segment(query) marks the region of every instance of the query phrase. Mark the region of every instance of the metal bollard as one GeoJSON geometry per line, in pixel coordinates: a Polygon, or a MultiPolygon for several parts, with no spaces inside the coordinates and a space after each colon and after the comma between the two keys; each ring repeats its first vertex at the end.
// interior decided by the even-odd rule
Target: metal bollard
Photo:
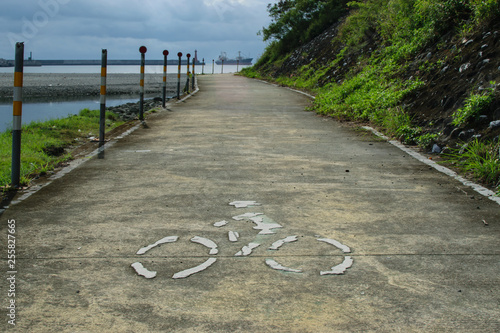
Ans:
{"type": "Polygon", "coordinates": [[[205,60],[203,57],[202,62],[202,75],[204,75],[205,60]]]}
{"type": "Polygon", "coordinates": [[[144,87],[145,67],[145,53],[147,52],[147,48],[145,46],[141,46],[139,50],[141,54],[140,85],[140,105],[139,116],[139,120],[142,121],[144,120],[144,91],[145,91],[144,87]]]}
{"type": "Polygon", "coordinates": [[[179,59],[178,68],[178,76],[177,93],[177,99],[180,99],[180,88],[181,70],[181,65],[182,59],[181,61],[182,53],[183,52],[180,52],[177,54],[179,59]]]}
{"type": "Polygon", "coordinates": [[[190,58],[191,56],[189,52],[186,56],[187,56],[187,78],[186,89],[186,93],[188,94],[190,93],[189,89],[190,73],[190,58]]]}
{"type": "Polygon", "coordinates": [[[212,60],[212,74],[214,74],[214,60],[212,60]]]}
{"type": "Polygon", "coordinates": [[[162,105],[164,109],[166,105],[166,96],[167,78],[167,57],[169,53],[168,49],[163,51],[164,59],[163,78],[163,92],[162,105]]]}
{"type": "MultiPolygon", "coordinates": [[[[197,56],[195,56],[194,60],[193,58],[192,67],[192,91],[196,90],[195,89],[195,78],[196,74],[195,69],[195,64],[197,60],[197,56]]],[[[195,52],[197,52],[196,50],[195,52]]]]}
{"type": "Polygon", "coordinates": [[[107,50],[103,48],[102,52],[101,71],[101,76],[100,99],[100,115],[99,138],[99,146],[103,146],[105,139],[105,127],[106,95],[106,89],[107,67],[107,50]]]}
{"type": "Polygon", "coordinates": [[[237,61],[237,72],[239,72],[239,58],[237,61]]]}
{"type": "Polygon", "coordinates": [[[221,74],[223,74],[224,64],[224,59],[221,59],[221,74]]]}
{"type": "Polygon", "coordinates": [[[20,184],[21,154],[21,143],[22,121],[22,104],[23,82],[24,51],[24,42],[16,42],[15,61],[14,86],[13,97],[13,119],[12,142],[12,148],[11,183],[14,188],[18,188],[20,184]]]}

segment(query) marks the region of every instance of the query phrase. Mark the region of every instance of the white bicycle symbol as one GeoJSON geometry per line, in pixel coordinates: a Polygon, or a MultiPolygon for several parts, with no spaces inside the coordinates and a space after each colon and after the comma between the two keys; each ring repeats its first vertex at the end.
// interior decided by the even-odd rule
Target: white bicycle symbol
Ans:
{"type": "MultiPolygon", "coordinates": [[[[281,225],[269,219],[262,213],[255,213],[251,212],[232,217],[233,220],[240,221],[251,221],[257,225],[252,228],[259,231],[258,235],[266,235],[275,234],[275,229],[284,228],[281,225]]],[[[212,265],[217,261],[217,257],[210,257],[208,260],[197,266],[175,273],[171,278],[176,279],[185,278],[189,276],[200,272],[206,269],[212,265]]],[[[328,269],[330,270],[320,271],[320,275],[335,275],[344,274],[346,270],[352,266],[353,260],[351,256],[345,256],[343,262],[328,269]]],[[[155,248],[163,244],[178,242],[179,236],[167,236],[150,245],[142,248],[137,251],[136,255],[142,255],[155,248]]],[[[209,254],[214,256],[218,254],[218,245],[213,241],[205,237],[195,236],[189,241],[203,245],[209,249],[209,254]]],[[[149,270],[140,262],[136,262],[130,265],[136,272],[139,275],[149,279],[156,277],[157,272],[149,270]]],[[[273,259],[265,259],[265,264],[271,268],[277,270],[294,273],[302,273],[303,269],[291,268],[282,265],[273,259]]],[[[316,240],[333,246],[339,249],[344,253],[350,253],[351,249],[347,246],[334,239],[324,238],[316,238],[316,240]]],[[[262,242],[254,241],[242,247],[234,256],[248,256],[252,254],[253,250],[260,246],[262,242]]],[[[286,244],[298,241],[298,236],[289,236],[272,243],[268,250],[278,250],[286,244]]],[[[229,204],[240,209],[262,205],[254,201],[234,201],[229,204]]],[[[228,237],[230,242],[238,242],[239,234],[237,231],[228,231],[228,237]]],[[[224,220],[213,224],[213,226],[218,228],[226,226],[229,222],[224,220]]]]}

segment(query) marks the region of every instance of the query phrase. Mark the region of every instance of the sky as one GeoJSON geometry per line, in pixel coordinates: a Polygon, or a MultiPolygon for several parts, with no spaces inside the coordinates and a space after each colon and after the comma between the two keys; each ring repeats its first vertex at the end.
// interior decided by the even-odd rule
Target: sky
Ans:
{"type": "Polygon", "coordinates": [[[33,59],[101,59],[101,49],[108,49],[108,59],[135,59],[140,57],[139,47],[143,45],[147,47],[146,59],[163,60],[162,50],[168,50],[170,54],[169,59],[173,59],[178,52],[194,54],[194,50],[198,50],[198,59],[217,59],[221,52],[225,51],[230,58],[235,58],[240,50],[243,56],[254,58],[254,63],[263,52],[266,45],[256,33],[269,24],[270,20],[267,10],[267,4],[277,2],[272,0],[2,0],[0,7],[0,58],[14,59],[14,46],[16,42],[25,42],[25,59],[33,51],[33,59]]]}

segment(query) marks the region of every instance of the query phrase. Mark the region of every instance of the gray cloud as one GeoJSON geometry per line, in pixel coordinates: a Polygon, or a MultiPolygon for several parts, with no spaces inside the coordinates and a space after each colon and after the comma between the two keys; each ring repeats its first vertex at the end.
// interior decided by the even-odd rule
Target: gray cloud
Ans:
{"type": "Polygon", "coordinates": [[[172,52],[192,52],[195,48],[199,50],[200,57],[215,58],[220,51],[226,51],[233,56],[239,51],[257,58],[266,46],[255,33],[270,22],[266,11],[268,0],[145,0],[141,1],[127,0],[3,0],[0,15],[0,58],[13,59],[13,43],[24,40],[26,52],[33,51],[36,58],[41,59],[65,58],[70,59],[97,59],[101,48],[108,48],[109,59],[137,58],[139,45],[148,45],[148,57],[160,59],[162,49],[168,49],[172,52]]]}

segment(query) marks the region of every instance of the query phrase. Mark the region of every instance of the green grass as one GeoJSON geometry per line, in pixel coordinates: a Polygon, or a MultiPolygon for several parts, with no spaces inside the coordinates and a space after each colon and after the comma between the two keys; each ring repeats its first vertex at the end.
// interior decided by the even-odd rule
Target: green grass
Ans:
{"type": "MultiPolygon", "coordinates": [[[[98,136],[99,128],[99,110],[94,110],[84,109],[77,115],[64,118],[51,120],[43,122],[34,122],[23,126],[22,130],[21,147],[21,185],[28,185],[32,178],[54,169],[59,164],[72,158],[70,154],[63,150],[78,141],[93,136],[98,136]]],[[[11,181],[11,170],[12,136],[11,131],[0,133],[0,187],[7,189],[11,181]]],[[[106,112],[106,130],[110,130],[122,124],[117,115],[110,112],[106,112]]]]}
{"type": "Polygon", "coordinates": [[[497,192],[500,196],[500,143],[486,142],[482,142],[476,139],[466,144],[465,148],[455,150],[450,153],[445,155],[449,160],[463,171],[469,173],[484,183],[497,187],[497,192]]]}
{"type": "Polygon", "coordinates": [[[456,126],[460,126],[465,124],[469,122],[472,118],[476,118],[478,116],[489,107],[494,100],[496,88],[496,82],[490,82],[492,87],[486,89],[485,92],[477,94],[472,94],[466,99],[464,107],[457,110],[452,114],[452,124],[456,126]]]}

